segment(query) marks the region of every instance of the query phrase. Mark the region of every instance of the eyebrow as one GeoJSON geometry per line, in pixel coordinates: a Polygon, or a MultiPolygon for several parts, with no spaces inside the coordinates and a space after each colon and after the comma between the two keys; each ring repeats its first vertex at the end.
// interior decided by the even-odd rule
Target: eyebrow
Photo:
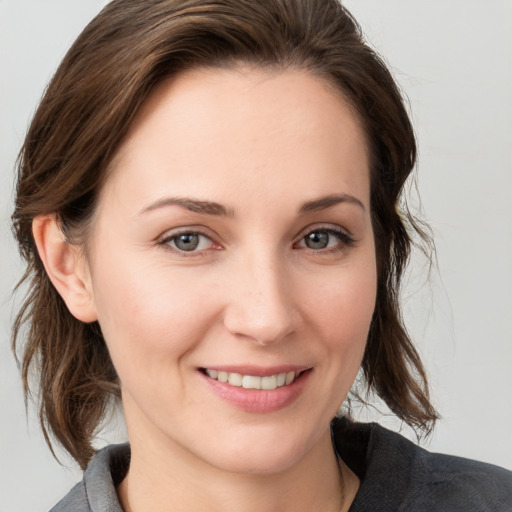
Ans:
{"type": "Polygon", "coordinates": [[[179,206],[195,213],[220,216],[233,216],[233,211],[220,204],[215,202],[199,200],[185,197],[167,197],[158,200],[143,208],[140,213],[143,214],[165,207],[175,205],[179,206]]]}
{"type": "MultiPolygon", "coordinates": [[[[234,216],[233,210],[215,202],[207,201],[184,197],[167,197],[157,200],[141,210],[141,215],[161,208],[175,205],[186,209],[195,213],[218,216],[234,216]]],[[[325,210],[341,203],[347,203],[356,205],[366,212],[364,204],[354,196],[347,194],[334,194],[304,203],[299,209],[299,213],[301,214],[325,210]]]]}
{"type": "Polygon", "coordinates": [[[309,201],[305,203],[300,207],[299,212],[301,214],[319,211],[327,209],[341,203],[347,203],[356,205],[364,211],[366,211],[364,204],[357,198],[349,194],[333,194],[315,200],[309,201]]]}

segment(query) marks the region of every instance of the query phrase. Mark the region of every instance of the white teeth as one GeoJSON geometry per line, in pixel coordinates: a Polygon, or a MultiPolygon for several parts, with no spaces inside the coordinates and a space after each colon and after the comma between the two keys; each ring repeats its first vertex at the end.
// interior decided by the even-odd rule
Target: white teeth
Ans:
{"type": "Polygon", "coordinates": [[[242,386],[246,389],[261,389],[261,378],[256,376],[244,375],[242,381],[242,386]]]}
{"type": "Polygon", "coordinates": [[[285,372],[269,376],[261,377],[229,372],[219,371],[210,369],[206,369],[205,372],[209,377],[223,383],[228,383],[233,386],[242,387],[246,389],[271,390],[287,385],[291,384],[299,374],[299,372],[285,372]]]}
{"type": "Polygon", "coordinates": [[[228,382],[230,385],[239,387],[242,386],[242,375],[237,373],[228,373],[228,382]]]}
{"type": "Polygon", "coordinates": [[[216,370],[213,370],[207,369],[206,372],[210,378],[217,379],[218,377],[218,373],[220,373],[216,370]]]}
{"type": "Polygon", "coordinates": [[[266,390],[278,388],[277,387],[277,377],[278,376],[275,375],[271,376],[266,376],[261,378],[261,389],[268,389],[266,390]]]}

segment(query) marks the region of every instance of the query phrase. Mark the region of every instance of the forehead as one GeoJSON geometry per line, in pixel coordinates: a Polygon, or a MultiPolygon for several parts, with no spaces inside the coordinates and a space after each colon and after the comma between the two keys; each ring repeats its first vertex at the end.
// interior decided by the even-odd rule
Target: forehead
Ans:
{"type": "Polygon", "coordinates": [[[213,193],[220,202],[248,191],[269,201],[276,192],[296,188],[299,195],[310,195],[303,200],[333,192],[332,187],[340,188],[339,192],[357,193],[365,203],[369,200],[369,182],[368,159],[365,136],[357,117],[344,99],[329,83],[299,68],[282,71],[244,67],[233,69],[197,69],[179,75],[160,84],[142,107],[115,157],[106,187],[147,200],[155,199],[155,195],[166,193],[200,196],[210,199],[213,193]]]}

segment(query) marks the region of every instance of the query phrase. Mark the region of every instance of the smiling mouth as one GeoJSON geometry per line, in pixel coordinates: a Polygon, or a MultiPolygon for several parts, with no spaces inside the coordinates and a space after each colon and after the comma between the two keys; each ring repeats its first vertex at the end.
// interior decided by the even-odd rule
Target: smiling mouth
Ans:
{"type": "Polygon", "coordinates": [[[202,372],[212,379],[229,385],[246,389],[261,390],[272,390],[292,384],[305,371],[293,371],[280,373],[263,377],[223,371],[205,368],[202,372]]]}

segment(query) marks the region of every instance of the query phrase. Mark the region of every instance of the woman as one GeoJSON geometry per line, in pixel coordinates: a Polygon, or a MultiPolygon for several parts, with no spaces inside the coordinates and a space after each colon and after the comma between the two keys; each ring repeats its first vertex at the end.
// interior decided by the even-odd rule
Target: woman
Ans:
{"type": "Polygon", "coordinates": [[[355,21],[335,2],[188,2],[115,0],[89,25],[66,56],[38,109],[22,150],[14,224],[32,288],[15,326],[15,340],[24,321],[30,328],[23,358],[25,385],[30,367],[39,360],[42,425],[86,470],[84,480],[54,510],[194,510],[211,509],[322,510],[467,509],[507,510],[512,495],[509,472],[473,462],[429,454],[381,428],[332,419],[345,400],[360,368],[369,389],[375,391],[398,417],[420,430],[429,431],[436,419],[421,362],[401,323],[397,293],[416,223],[396,207],[404,183],[415,162],[415,142],[410,123],[393,79],[376,54],[363,44],[355,21]],[[114,396],[121,397],[131,446],[111,447],[93,457],[92,438],[114,396]]]}

